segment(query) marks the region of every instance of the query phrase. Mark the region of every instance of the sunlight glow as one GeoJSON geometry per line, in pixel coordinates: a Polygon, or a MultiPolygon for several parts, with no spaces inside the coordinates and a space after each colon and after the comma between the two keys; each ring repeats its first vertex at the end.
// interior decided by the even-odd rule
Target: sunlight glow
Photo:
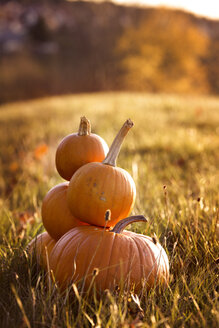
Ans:
{"type": "Polygon", "coordinates": [[[168,7],[184,9],[185,10],[190,11],[198,15],[199,15],[215,19],[219,19],[219,1],[217,0],[163,0],[112,0],[113,2],[123,4],[134,4],[141,5],[160,6],[164,6],[168,7]]]}

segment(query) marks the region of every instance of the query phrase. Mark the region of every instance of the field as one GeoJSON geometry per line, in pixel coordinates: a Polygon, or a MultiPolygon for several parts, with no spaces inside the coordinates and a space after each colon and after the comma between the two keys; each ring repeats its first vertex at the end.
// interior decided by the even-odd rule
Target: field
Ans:
{"type": "Polygon", "coordinates": [[[101,94],[86,94],[47,98],[31,101],[8,104],[0,106],[0,168],[1,172],[0,183],[0,307],[0,326],[5,327],[128,327],[218,327],[219,316],[218,307],[218,250],[217,231],[219,172],[219,99],[211,97],[182,97],[162,95],[150,95],[138,93],[103,93],[101,94]],[[135,124],[124,142],[118,161],[118,165],[129,171],[135,180],[137,191],[137,197],[133,214],[144,214],[150,221],[146,224],[133,224],[129,229],[152,236],[155,234],[169,255],[171,276],[168,288],[164,291],[156,288],[139,296],[140,306],[127,293],[119,292],[111,293],[107,291],[98,299],[95,294],[82,296],[71,288],[63,295],[53,286],[47,286],[45,274],[27,257],[26,246],[34,236],[43,231],[40,211],[43,198],[51,187],[62,181],[55,169],[54,158],[56,147],[63,136],[78,130],[79,120],[84,114],[92,122],[92,131],[102,136],[110,146],[115,135],[125,120],[130,117],[135,124]]]}

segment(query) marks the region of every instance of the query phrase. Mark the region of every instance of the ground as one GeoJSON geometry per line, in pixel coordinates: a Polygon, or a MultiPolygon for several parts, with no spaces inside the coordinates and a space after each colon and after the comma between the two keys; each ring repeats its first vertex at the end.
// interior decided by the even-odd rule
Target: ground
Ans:
{"type": "Polygon", "coordinates": [[[218,297],[217,281],[218,249],[217,235],[219,167],[219,99],[215,97],[198,97],[142,94],[138,93],[102,93],[60,96],[10,104],[0,105],[0,169],[2,173],[0,179],[1,203],[0,216],[0,321],[3,327],[190,327],[217,327],[219,316],[217,305],[218,297]],[[54,158],[57,145],[65,135],[77,131],[80,117],[84,115],[91,120],[93,132],[102,136],[109,145],[125,120],[130,117],[135,125],[126,137],[118,161],[118,166],[123,167],[133,176],[137,189],[137,198],[132,214],[144,214],[150,221],[146,224],[134,224],[128,229],[153,236],[155,234],[167,252],[170,262],[170,281],[167,290],[152,289],[149,293],[143,291],[139,298],[142,312],[130,296],[121,291],[114,293],[106,292],[99,298],[92,294],[81,297],[75,289],[60,295],[56,288],[46,283],[46,275],[27,257],[26,246],[33,237],[43,231],[40,212],[43,198],[51,187],[64,180],[56,172],[54,158]]]}

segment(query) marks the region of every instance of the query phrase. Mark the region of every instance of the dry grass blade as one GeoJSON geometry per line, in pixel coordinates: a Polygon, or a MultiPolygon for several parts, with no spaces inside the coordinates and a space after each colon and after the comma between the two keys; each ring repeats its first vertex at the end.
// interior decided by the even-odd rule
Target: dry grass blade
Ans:
{"type": "Polygon", "coordinates": [[[23,319],[27,327],[27,328],[31,328],[31,326],[27,316],[24,309],[21,299],[20,299],[14,286],[12,285],[11,284],[11,288],[16,300],[19,307],[22,313],[23,317],[23,319]]]}

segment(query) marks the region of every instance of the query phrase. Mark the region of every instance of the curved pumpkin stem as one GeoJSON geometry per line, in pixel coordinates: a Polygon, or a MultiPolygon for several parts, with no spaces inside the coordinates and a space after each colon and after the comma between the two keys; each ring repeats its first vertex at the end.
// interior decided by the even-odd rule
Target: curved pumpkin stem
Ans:
{"type": "Polygon", "coordinates": [[[104,164],[110,165],[115,167],[116,166],[116,162],[121,146],[124,139],[126,135],[130,129],[134,124],[131,120],[132,119],[128,119],[123,125],[122,127],[116,136],[112,144],[106,157],[102,162],[104,164]]]}
{"type": "Polygon", "coordinates": [[[117,223],[111,231],[111,232],[120,233],[130,224],[134,222],[148,222],[148,219],[146,218],[142,215],[138,215],[136,216],[131,216],[123,219],[117,223]]]}
{"type": "Polygon", "coordinates": [[[83,136],[90,135],[91,133],[91,125],[89,120],[84,116],[82,118],[81,116],[80,123],[78,133],[79,136],[83,136]]]}

